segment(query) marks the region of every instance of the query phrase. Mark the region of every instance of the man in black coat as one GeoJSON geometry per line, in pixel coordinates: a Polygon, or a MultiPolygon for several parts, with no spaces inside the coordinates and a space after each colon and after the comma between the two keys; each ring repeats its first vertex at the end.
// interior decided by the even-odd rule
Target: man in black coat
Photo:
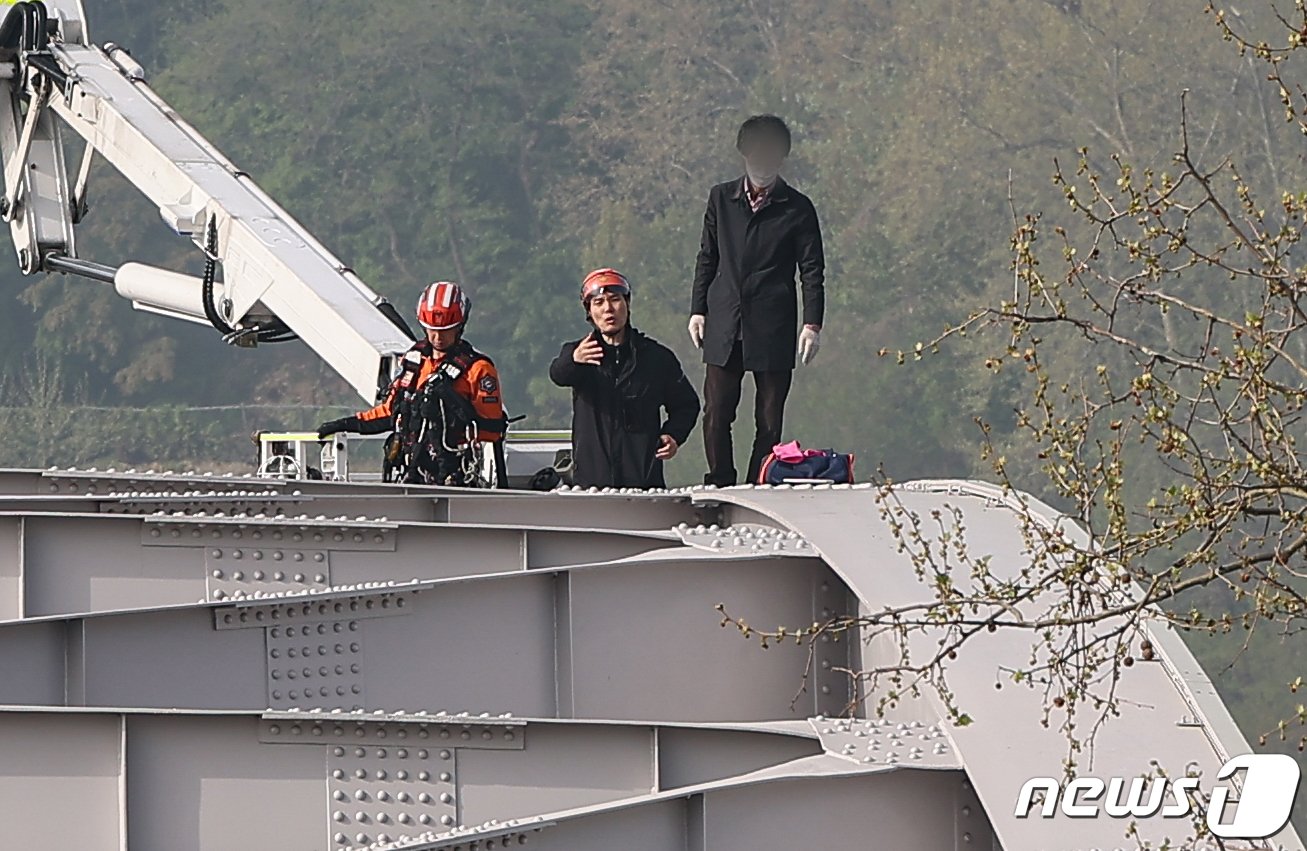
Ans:
{"type": "Polygon", "coordinates": [[[581,299],[593,331],[581,340],[564,344],[549,369],[552,382],[573,389],[573,483],[582,486],[652,488],[666,487],[662,463],[674,456],[695,425],[700,409],[699,399],[674,353],[629,325],[631,287],[625,277],[613,269],[597,269],[583,281],[581,299]]]}
{"type": "Polygon", "coordinates": [[[730,430],[739,404],[744,373],[752,371],[755,385],[755,433],[746,481],[755,484],[763,460],[782,436],[784,406],[790,387],[796,352],[806,366],[818,351],[824,308],[824,259],[818,216],[810,199],[780,178],[779,172],[792,144],[786,123],[774,115],[751,116],[740,128],[736,145],[743,158],[745,175],[713,187],[709,196],[693,284],[689,333],[694,344],[702,349],[705,368],[704,395],[704,437],[708,469],[704,483],[725,487],[737,481],[730,430]],[[802,331],[795,335],[799,323],[795,283],[796,269],[802,286],[802,331]]]}

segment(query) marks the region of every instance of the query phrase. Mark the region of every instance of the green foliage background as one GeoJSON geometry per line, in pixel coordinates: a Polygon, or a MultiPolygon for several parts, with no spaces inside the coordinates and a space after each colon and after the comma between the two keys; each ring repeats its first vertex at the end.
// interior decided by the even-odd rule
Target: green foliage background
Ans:
{"type": "MultiPolygon", "coordinates": [[[[86,1],[94,38],[129,46],[162,96],[382,293],[406,310],[420,286],[451,277],[469,286],[476,303],[470,338],[500,363],[508,405],[538,427],[567,423],[568,397],[549,383],[544,370],[561,341],[584,332],[575,292],[585,269],[614,264],[634,279],[636,324],[676,348],[696,382],[702,371],[684,333],[692,265],[708,186],[735,175],[733,128],[750,112],[775,111],[797,131],[790,178],[817,201],[829,257],[828,316],[820,359],[798,373],[786,431],[804,442],[856,451],[863,471],[882,465],[893,478],[983,476],[974,417],[984,417],[1003,435],[1021,389],[1020,376],[983,370],[984,344],[963,342],[935,357],[902,368],[876,352],[907,347],[1011,291],[1011,208],[1070,218],[1049,180],[1055,155],[1071,162],[1082,144],[1101,162],[1117,151],[1137,167],[1163,167],[1177,147],[1180,91],[1187,89],[1207,161],[1229,155],[1272,192],[1303,189],[1304,165],[1256,66],[1223,43],[1198,0],[916,0],[743,0],[439,0],[374,0],[366,6],[335,0],[86,1]]],[[[304,427],[359,402],[300,345],[231,350],[202,328],[136,313],[105,288],[61,278],[29,279],[0,267],[1,464],[26,466],[110,463],[240,469],[248,463],[252,427],[304,427]]],[[[106,264],[138,259],[194,269],[195,256],[108,167],[96,169],[81,254],[106,264]]],[[[1242,636],[1194,641],[1253,740],[1285,712],[1288,682],[1303,671],[1297,644],[1264,631],[1229,672],[1242,636]]],[[[697,436],[673,465],[672,478],[688,484],[702,473],[697,436]]],[[[1243,12],[1253,30],[1273,27],[1268,5],[1243,12]]],[[[1012,464],[1037,468],[1029,447],[1012,446],[1012,464]]],[[[1067,372],[1079,370],[1081,354],[1067,354],[1067,372]]]]}

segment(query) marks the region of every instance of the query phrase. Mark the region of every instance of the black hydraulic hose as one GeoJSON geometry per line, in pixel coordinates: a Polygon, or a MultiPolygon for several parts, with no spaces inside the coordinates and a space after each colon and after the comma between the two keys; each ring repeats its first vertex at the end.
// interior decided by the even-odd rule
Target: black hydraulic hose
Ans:
{"type": "Polygon", "coordinates": [[[294,341],[300,338],[282,321],[278,319],[260,327],[256,339],[263,343],[277,343],[294,341]]]}
{"type": "Polygon", "coordinates": [[[20,4],[24,11],[22,42],[21,46],[24,51],[31,52],[37,50],[39,24],[41,15],[31,1],[20,4]]]}
{"type": "Polygon", "coordinates": [[[36,49],[43,51],[48,48],[50,34],[48,10],[43,2],[32,2],[37,14],[38,20],[38,24],[36,36],[36,49]]]}
{"type": "Polygon", "coordinates": [[[217,260],[218,238],[216,217],[210,217],[206,242],[206,262],[202,282],[202,304],[206,319],[220,334],[227,335],[234,334],[238,330],[226,322],[217,310],[214,298],[214,289],[217,260]]]}
{"type": "Polygon", "coordinates": [[[205,249],[206,253],[206,261],[202,281],[202,304],[205,316],[214,329],[230,341],[238,340],[244,333],[252,332],[257,342],[266,343],[290,342],[299,338],[282,320],[276,318],[265,324],[246,330],[237,328],[228,323],[221,315],[217,308],[214,291],[216,274],[218,241],[216,217],[211,217],[208,224],[205,249]]]}
{"type": "Polygon", "coordinates": [[[0,25],[0,49],[11,50],[16,50],[22,47],[22,37],[28,26],[29,16],[26,2],[12,5],[0,25]]]}
{"type": "Polygon", "coordinates": [[[43,51],[48,47],[49,35],[47,27],[48,19],[48,13],[43,3],[36,0],[24,4],[28,7],[29,15],[29,28],[27,46],[29,50],[43,51]]]}
{"type": "Polygon", "coordinates": [[[49,15],[44,3],[34,0],[12,4],[0,25],[0,50],[44,51],[49,45],[49,15]]]}
{"type": "Polygon", "coordinates": [[[29,0],[11,5],[0,24],[0,51],[11,51],[24,54],[24,60],[49,78],[61,88],[67,84],[67,74],[47,52],[50,37],[48,12],[44,4],[35,0],[29,0]]]}

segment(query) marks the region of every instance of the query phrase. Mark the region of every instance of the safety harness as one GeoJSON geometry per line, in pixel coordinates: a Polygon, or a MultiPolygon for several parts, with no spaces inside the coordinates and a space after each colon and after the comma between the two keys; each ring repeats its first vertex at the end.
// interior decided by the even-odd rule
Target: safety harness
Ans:
{"type": "Polygon", "coordinates": [[[488,419],[478,415],[471,401],[456,390],[454,385],[476,362],[489,359],[461,339],[452,350],[446,351],[440,363],[424,384],[417,385],[423,361],[436,355],[434,348],[427,340],[417,343],[403,358],[394,405],[394,430],[386,445],[383,473],[386,481],[464,486],[477,484],[480,476],[482,444],[478,437],[479,430],[502,434],[507,428],[507,418],[488,419]]]}

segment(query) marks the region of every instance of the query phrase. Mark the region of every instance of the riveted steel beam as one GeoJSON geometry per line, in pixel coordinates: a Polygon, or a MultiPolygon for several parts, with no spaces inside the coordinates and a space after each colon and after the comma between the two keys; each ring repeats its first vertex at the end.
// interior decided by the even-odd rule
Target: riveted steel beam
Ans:
{"type": "MultiPolygon", "coordinates": [[[[0,703],[29,699],[32,694],[83,705],[241,709],[308,707],[468,707],[541,716],[643,720],[765,720],[837,712],[849,702],[847,683],[829,671],[847,666],[848,642],[835,641],[819,651],[820,671],[813,673],[807,648],[790,644],[763,652],[754,641],[721,627],[715,606],[721,601],[779,624],[811,624],[828,591],[840,584],[816,558],[725,558],[690,549],[690,557],[663,561],[631,560],[571,568],[547,568],[468,579],[460,577],[419,587],[387,586],[226,602],[23,622],[0,628],[1,646],[22,647],[36,665],[0,656],[13,675],[0,680],[0,703]],[[624,602],[632,593],[643,602],[634,612],[624,602]]],[[[180,548],[160,546],[144,550],[175,554],[180,548]]],[[[359,554],[395,557],[387,551],[359,554]]]]}
{"type": "Polygon", "coordinates": [[[564,501],[556,494],[510,491],[488,491],[408,485],[276,480],[247,477],[108,470],[51,470],[43,471],[0,470],[0,510],[150,514],[158,511],[219,514],[345,514],[407,521],[575,527],[598,529],[668,529],[680,523],[696,524],[717,522],[719,513],[714,506],[692,504],[688,492],[569,493],[564,501]]]}
{"type": "MultiPolygon", "coordinates": [[[[832,814],[870,793],[890,801],[861,803],[877,813],[877,832],[900,849],[989,847],[939,844],[952,828],[950,817],[924,836],[898,797],[933,795],[945,812],[961,813],[954,800],[963,778],[959,771],[926,772],[878,767],[873,772],[820,754],[821,744],[807,726],[654,725],[392,712],[222,713],[210,711],[52,710],[0,710],[0,791],[6,802],[6,837],[17,847],[191,851],[219,847],[383,849],[535,847],[600,851],[625,836],[622,846],[659,850],[767,847],[745,803],[753,796],[764,799],[781,840],[808,829],[830,834],[832,814]]],[[[973,841],[986,836],[983,812],[971,816],[973,841]]],[[[848,837],[861,819],[849,820],[848,837]]]]}
{"type": "Polygon", "coordinates": [[[148,515],[28,513],[0,513],[0,619],[79,615],[301,593],[327,592],[400,583],[619,562],[667,550],[669,559],[692,551],[680,545],[674,531],[614,531],[392,521],[342,515],[211,515],[205,512],[148,515]]]}

